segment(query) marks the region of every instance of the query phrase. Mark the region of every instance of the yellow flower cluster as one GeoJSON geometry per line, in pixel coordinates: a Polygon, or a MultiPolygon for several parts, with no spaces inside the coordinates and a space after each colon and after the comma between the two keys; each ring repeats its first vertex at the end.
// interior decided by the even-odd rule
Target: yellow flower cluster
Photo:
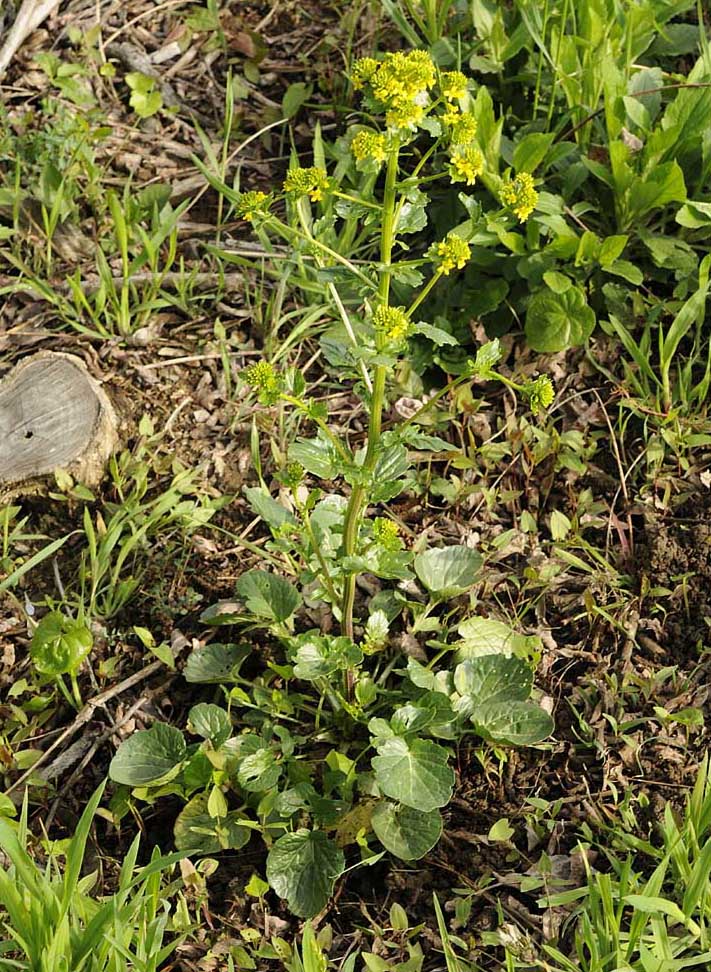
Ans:
{"type": "Polygon", "coordinates": [[[246,383],[259,392],[260,401],[266,404],[273,404],[278,400],[282,385],[282,378],[271,363],[261,360],[242,370],[242,376],[246,383]]]}
{"type": "Polygon", "coordinates": [[[351,74],[352,83],[355,90],[359,90],[363,88],[366,83],[370,82],[379,67],[379,63],[374,58],[368,57],[357,59],[353,66],[351,74]]]}
{"type": "Polygon", "coordinates": [[[324,169],[317,167],[302,168],[296,167],[288,171],[283,187],[285,192],[298,196],[308,195],[313,202],[317,202],[323,199],[324,193],[329,189],[328,176],[324,169]]]}
{"type": "Polygon", "coordinates": [[[435,83],[436,73],[433,61],[427,52],[419,50],[408,52],[393,52],[386,54],[380,63],[369,57],[356,61],[352,73],[354,88],[359,89],[369,83],[373,96],[385,110],[387,127],[399,129],[414,129],[424,116],[429,97],[428,93],[435,83]]]}
{"type": "Polygon", "coordinates": [[[421,49],[408,52],[398,52],[386,54],[377,71],[372,77],[370,81],[374,96],[385,104],[395,105],[415,100],[434,85],[436,77],[434,64],[429,54],[421,49]]]}
{"type": "Polygon", "coordinates": [[[534,187],[533,177],[528,173],[523,172],[503,184],[500,191],[500,196],[503,203],[510,207],[521,223],[525,222],[535,208],[538,200],[538,194],[534,187]]]}
{"type": "Polygon", "coordinates": [[[542,375],[535,380],[524,387],[524,393],[529,401],[531,411],[535,416],[539,412],[548,408],[552,403],[555,396],[554,387],[550,379],[547,375],[542,375]]]}
{"type": "Polygon", "coordinates": [[[271,199],[266,193],[259,191],[248,191],[240,194],[240,198],[235,207],[237,216],[242,218],[249,222],[253,221],[255,217],[268,215],[271,199]]]}
{"type": "Polygon", "coordinates": [[[373,322],[376,329],[384,334],[389,340],[399,342],[404,340],[409,335],[412,325],[405,312],[404,308],[382,305],[375,312],[373,316],[373,322]]]}
{"type": "Polygon", "coordinates": [[[451,125],[451,142],[455,145],[466,145],[472,142],[476,136],[477,126],[476,120],[472,114],[466,114],[456,111],[451,111],[446,113],[442,116],[445,121],[451,125]]]}
{"type": "Polygon", "coordinates": [[[405,102],[391,108],[387,111],[385,116],[388,127],[395,129],[407,129],[414,131],[425,115],[425,110],[422,105],[412,102],[405,102]]]}
{"type": "Polygon", "coordinates": [[[353,138],[351,144],[351,150],[355,159],[359,162],[370,160],[380,163],[384,161],[386,157],[386,137],[382,134],[363,129],[358,132],[353,138]]]}
{"type": "Polygon", "coordinates": [[[455,234],[449,233],[445,239],[434,245],[431,251],[431,255],[442,274],[447,275],[454,269],[462,269],[470,259],[471,249],[468,243],[455,234]]]}
{"type": "Polygon", "coordinates": [[[449,100],[458,100],[464,97],[467,92],[467,78],[461,71],[451,71],[442,74],[440,86],[443,96],[449,100]]]}
{"type": "Polygon", "coordinates": [[[378,517],[373,522],[373,537],[376,542],[387,550],[396,551],[402,548],[402,542],[399,536],[399,529],[396,523],[391,520],[386,518],[378,517]]]}
{"type": "Polygon", "coordinates": [[[455,149],[450,156],[449,174],[453,183],[465,181],[467,185],[473,185],[483,170],[484,159],[481,151],[473,145],[455,149]]]}

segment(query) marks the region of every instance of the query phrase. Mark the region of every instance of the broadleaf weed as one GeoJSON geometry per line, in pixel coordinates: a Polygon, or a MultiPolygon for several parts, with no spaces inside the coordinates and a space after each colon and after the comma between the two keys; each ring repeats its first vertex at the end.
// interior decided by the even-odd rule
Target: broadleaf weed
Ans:
{"type": "MultiPolygon", "coordinates": [[[[440,839],[442,810],[451,797],[455,780],[445,743],[473,734],[497,746],[541,743],[554,728],[550,715],[530,699],[532,666],[506,649],[461,655],[453,667],[435,667],[454,647],[446,643],[446,617],[478,581],[483,558],[464,544],[408,550],[387,507],[412,481],[411,443],[424,453],[442,448],[421,426],[433,401],[404,421],[385,427],[389,380],[408,355],[408,340],[418,334],[440,346],[458,343],[449,332],[420,318],[429,296],[468,265],[477,224],[468,218],[448,230],[428,248],[405,245],[428,222],[428,188],[436,181],[475,183],[485,164],[466,76],[459,71],[439,72],[426,52],[416,51],[357,61],[351,77],[376,128],[361,126],[334,147],[315,134],[314,165],[305,166],[293,157],[280,194],[230,188],[215,169],[199,163],[210,184],[255,231],[267,254],[281,238],[299,268],[298,277],[320,283],[337,323],[324,353],[343,362],[338,378],[351,380],[368,423],[366,439],[360,443],[331,424],[326,403],[311,397],[303,373],[264,358],[242,371],[243,388],[252,388],[261,406],[280,416],[287,410],[317,432],[276,448],[281,499],[272,497],[263,478],[258,438],[252,450],[260,483],[245,490],[247,500],[273,534],[266,551],[300,587],[278,573],[255,567],[240,577],[236,592],[240,606],[217,606],[203,616],[207,623],[264,629],[286,654],[254,680],[240,674],[248,649],[240,644],[210,644],[191,655],[185,674],[190,681],[221,683],[230,716],[214,706],[216,732],[205,725],[200,705],[192,708],[187,729],[204,740],[190,745],[179,731],[160,724],[129,737],[112,761],[111,776],[128,789],[121,802],[173,792],[190,800],[176,823],[178,846],[204,850],[242,846],[256,829],[269,847],[267,878],[296,914],[310,917],[323,907],[346,863],[342,847],[354,846],[365,864],[381,856],[372,839],[405,861],[420,858],[440,839]],[[414,631],[438,631],[443,648],[425,665],[411,658],[403,671],[390,645],[395,624],[413,611],[414,631]],[[424,613],[392,589],[373,597],[365,617],[356,597],[359,576],[367,573],[388,581],[419,583],[430,598],[424,613]],[[305,604],[326,606],[340,625],[340,633],[304,627],[300,615],[305,604]],[[325,732],[331,745],[320,768],[301,750],[299,735],[325,732]],[[311,479],[347,486],[343,492],[310,485],[311,479]],[[233,736],[233,718],[251,727],[233,736]]],[[[502,382],[539,412],[551,405],[555,393],[548,376],[517,381],[495,369],[503,350],[495,340],[483,346],[432,401],[475,379],[502,382]]],[[[529,174],[499,176],[498,169],[485,180],[499,208],[490,215],[506,233],[526,222],[539,197],[529,174]]]]}

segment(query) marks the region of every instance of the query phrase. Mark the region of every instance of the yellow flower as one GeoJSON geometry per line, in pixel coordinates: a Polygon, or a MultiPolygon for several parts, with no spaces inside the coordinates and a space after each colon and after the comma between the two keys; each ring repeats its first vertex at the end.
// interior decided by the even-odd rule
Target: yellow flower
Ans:
{"type": "Polygon", "coordinates": [[[395,106],[386,112],[385,119],[389,128],[414,130],[425,114],[424,108],[418,104],[410,102],[405,102],[395,106]]]}
{"type": "Polygon", "coordinates": [[[384,135],[368,130],[360,130],[353,138],[351,142],[351,150],[355,158],[359,163],[369,159],[379,163],[384,161],[386,157],[386,139],[384,135]]]}
{"type": "Polygon", "coordinates": [[[471,251],[469,244],[454,233],[449,233],[446,239],[434,245],[430,252],[431,257],[433,258],[442,274],[447,275],[454,269],[462,269],[470,259],[471,251]]]}
{"type": "Polygon", "coordinates": [[[403,307],[392,307],[383,304],[374,312],[373,321],[375,328],[383,333],[390,340],[398,342],[402,341],[409,335],[412,326],[403,307]]]}
{"type": "Polygon", "coordinates": [[[535,416],[539,411],[547,409],[552,403],[555,396],[554,387],[550,379],[547,375],[542,375],[535,380],[524,387],[524,393],[528,399],[531,411],[535,416]]]}
{"type": "Polygon", "coordinates": [[[525,221],[535,209],[538,199],[538,194],[534,187],[533,177],[527,172],[518,174],[514,179],[504,183],[501,188],[500,195],[502,202],[510,207],[521,223],[525,221]]]}
{"type": "Polygon", "coordinates": [[[465,96],[467,92],[467,78],[461,71],[453,71],[443,73],[441,79],[441,88],[443,96],[449,100],[458,100],[465,96]]]}
{"type": "Polygon", "coordinates": [[[314,203],[323,199],[324,192],[328,190],[329,186],[327,174],[325,170],[318,167],[311,167],[307,168],[297,167],[288,171],[283,187],[285,192],[298,196],[308,195],[314,203]]]}
{"type": "Polygon", "coordinates": [[[409,52],[390,52],[379,62],[369,59],[363,59],[354,65],[353,78],[354,87],[359,88],[369,83],[373,95],[385,112],[387,125],[394,129],[415,129],[424,116],[430,100],[428,91],[436,82],[436,71],[431,56],[426,51],[417,50],[409,52]]]}
{"type": "Polygon", "coordinates": [[[473,115],[469,114],[458,114],[452,122],[451,140],[452,144],[459,145],[464,145],[473,141],[476,135],[477,128],[477,124],[473,115]]]}
{"type": "Polygon", "coordinates": [[[268,215],[271,199],[266,193],[259,191],[248,191],[240,194],[240,198],[236,205],[236,212],[238,216],[251,223],[256,217],[268,215]]]}
{"type": "Polygon", "coordinates": [[[374,58],[368,57],[357,59],[353,66],[351,77],[353,86],[355,90],[361,89],[365,83],[369,82],[379,67],[378,63],[374,58]]]}
{"type": "Polygon", "coordinates": [[[246,383],[259,392],[259,400],[264,404],[273,405],[278,401],[282,385],[282,378],[271,363],[261,360],[242,370],[242,376],[246,383]]]}
{"type": "Polygon", "coordinates": [[[430,56],[424,51],[416,51],[387,53],[377,70],[370,79],[374,96],[385,105],[394,106],[408,101],[412,102],[434,85],[436,76],[434,64],[430,56]]]}
{"type": "Polygon", "coordinates": [[[399,536],[399,529],[396,523],[391,520],[386,518],[378,517],[373,522],[373,537],[376,542],[386,549],[392,551],[396,551],[402,549],[402,542],[399,536]]]}
{"type": "Polygon", "coordinates": [[[455,150],[450,157],[449,175],[452,183],[465,181],[467,185],[473,185],[483,170],[483,154],[478,148],[469,146],[455,150]]]}

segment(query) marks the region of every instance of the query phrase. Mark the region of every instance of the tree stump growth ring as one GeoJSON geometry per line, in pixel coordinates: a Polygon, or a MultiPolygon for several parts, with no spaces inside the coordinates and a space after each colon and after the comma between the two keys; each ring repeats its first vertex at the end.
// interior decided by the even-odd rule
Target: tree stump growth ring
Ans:
{"type": "Polygon", "coordinates": [[[116,414],[107,396],[97,381],[92,377],[81,359],[69,354],[43,351],[24,359],[0,382],[0,495],[34,492],[43,479],[62,469],[87,486],[96,485],[101,480],[106,462],[116,447],[118,440],[116,414]]]}

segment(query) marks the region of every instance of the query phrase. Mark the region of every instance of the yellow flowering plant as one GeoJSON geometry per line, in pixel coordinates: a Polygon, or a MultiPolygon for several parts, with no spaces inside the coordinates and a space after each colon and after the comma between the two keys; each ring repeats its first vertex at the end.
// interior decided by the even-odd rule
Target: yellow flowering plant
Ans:
{"type": "MultiPolygon", "coordinates": [[[[342,815],[354,814],[353,838],[365,860],[375,853],[370,841],[408,861],[422,856],[438,841],[454,781],[446,742],[473,733],[498,746],[538,743],[552,731],[551,717],[529,699],[532,656],[457,657],[458,664],[436,667],[447,645],[425,666],[411,658],[405,669],[390,650],[394,627],[407,622],[412,633],[447,631],[446,617],[466,606],[462,599],[479,580],[483,561],[477,550],[458,544],[429,548],[403,528],[392,500],[416,486],[416,458],[451,451],[449,442],[427,431],[432,411],[462,384],[502,381],[535,413],[550,407],[555,392],[547,376],[523,381],[496,369],[503,352],[498,339],[482,344],[461,369],[403,417],[392,419],[389,402],[417,341],[448,349],[459,343],[444,319],[428,320],[430,302],[457,282],[475,260],[489,219],[510,233],[535,210],[537,189],[527,174],[498,176],[479,137],[471,82],[461,71],[440,71],[428,53],[418,50],[357,60],[349,76],[363,110],[356,125],[331,146],[316,133],[312,165],[292,157],[279,191],[233,190],[203,167],[205,173],[259,240],[266,256],[285,243],[295,281],[325,296],[334,323],[322,337],[321,353],[353,401],[360,400],[368,429],[336,428],[323,401],[309,394],[303,373],[263,358],[242,370],[244,395],[254,395],[281,431],[275,441],[277,500],[264,481],[258,442],[253,450],[259,482],[243,490],[246,501],[272,531],[261,552],[266,564],[239,577],[236,605],[218,605],[204,613],[206,623],[260,626],[283,647],[284,655],[257,684],[239,677],[240,652],[221,644],[207,646],[188,660],[186,674],[196,681],[228,681],[233,712],[246,705],[251,729],[232,740],[220,715],[191,714],[192,731],[206,732],[205,754],[187,755],[171,779],[171,791],[185,794],[205,836],[183,839],[237,847],[247,831],[227,809],[223,790],[236,789],[244,806],[259,811],[246,827],[262,830],[270,847],[266,879],[298,915],[318,912],[344,865],[343,852],[324,832],[342,815]],[[308,713],[329,737],[344,740],[320,768],[307,769],[291,731],[308,713]],[[429,209],[434,186],[463,188],[464,219],[443,224],[429,209]],[[284,445],[284,412],[291,411],[310,432],[284,445]],[[491,211],[476,220],[467,209],[472,189],[487,197],[491,211]],[[366,600],[358,598],[359,580],[375,576],[382,589],[366,600]],[[316,892],[304,878],[305,861],[316,861],[323,876],[316,892]],[[409,598],[382,581],[420,586],[421,600],[409,598]],[[312,825],[294,831],[294,813],[312,825]],[[317,609],[325,623],[312,628],[317,609]],[[299,588],[283,575],[299,578],[299,588]]],[[[118,783],[133,780],[131,753],[119,751],[112,772],[118,783]]]]}

